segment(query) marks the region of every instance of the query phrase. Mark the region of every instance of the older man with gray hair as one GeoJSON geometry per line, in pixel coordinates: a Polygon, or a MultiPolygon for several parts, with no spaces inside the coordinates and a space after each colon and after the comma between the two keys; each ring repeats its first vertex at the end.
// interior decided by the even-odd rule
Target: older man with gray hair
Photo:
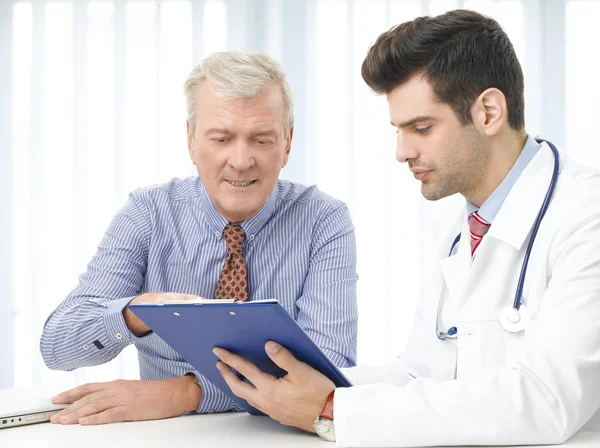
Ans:
{"type": "Polygon", "coordinates": [[[228,51],[212,54],[191,72],[186,82],[188,152],[200,175],[136,190],[113,220],[87,270],[78,285],[47,319],[40,343],[43,359],[50,369],[71,370],[112,361],[129,343],[137,345],[141,380],[88,384],[62,393],[52,399],[57,403],[74,403],[53,417],[52,423],[89,425],[113,422],[167,418],[188,412],[209,413],[240,409],[155,334],[127,308],[129,304],[204,297],[256,300],[276,297],[313,340],[340,367],[354,366],[356,355],[357,312],[356,299],[356,261],[354,231],[346,205],[313,188],[278,179],[281,169],[286,165],[290,152],[294,125],[292,93],[280,64],[262,53],[228,51]]]}

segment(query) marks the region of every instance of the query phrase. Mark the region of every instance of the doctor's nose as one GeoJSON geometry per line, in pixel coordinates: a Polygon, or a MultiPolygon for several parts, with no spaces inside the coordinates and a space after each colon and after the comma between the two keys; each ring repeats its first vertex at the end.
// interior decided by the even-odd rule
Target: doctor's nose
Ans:
{"type": "Polygon", "coordinates": [[[397,139],[396,154],[396,158],[398,162],[405,163],[411,159],[417,159],[419,155],[419,151],[417,150],[415,146],[402,137],[401,133],[399,131],[397,139]]]}
{"type": "Polygon", "coordinates": [[[240,142],[232,148],[229,157],[229,165],[233,168],[238,171],[244,171],[250,169],[254,164],[254,159],[250,148],[248,144],[244,142],[240,142]]]}

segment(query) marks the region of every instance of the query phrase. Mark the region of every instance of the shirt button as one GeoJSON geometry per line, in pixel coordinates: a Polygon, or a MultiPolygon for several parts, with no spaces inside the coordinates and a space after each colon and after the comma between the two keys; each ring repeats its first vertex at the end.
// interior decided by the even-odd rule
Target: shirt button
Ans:
{"type": "Polygon", "coordinates": [[[87,350],[89,347],[86,343],[82,348],[85,350],[87,350]]]}
{"type": "Polygon", "coordinates": [[[254,240],[255,236],[256,235],[250,235],[249,238],[250,240],[254,240]]]}
{"type": "Polygon", "coordinates": [[[215,410],[212,410],[212,409],[206,412],[209,414],[214,414],[215,412],[215,410]]]}
{"type": "Polygon", "coordinates": [[[215,235],[218,237],[222,236],[221,235],[221,233],[217,231],[215,231],[215,235]]]}
{"type": "Polygon", "coordinates": [[[116,333],[116,335],[115,335],[118,340],[121,340],[122,339],[122,335],[120,333],[116,333]]]}

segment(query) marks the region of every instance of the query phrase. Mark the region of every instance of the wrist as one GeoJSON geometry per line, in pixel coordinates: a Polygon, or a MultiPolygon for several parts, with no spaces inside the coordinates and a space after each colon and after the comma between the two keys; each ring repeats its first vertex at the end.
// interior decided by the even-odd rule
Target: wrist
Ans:
{"type": "Polygon", "coordinates": [[[334,400],[335,388],[328,396],[321,412],[312,425],[316,433],[322,438],[328,441],[334,442],[335,440],[334,412],[334,400]]]}
{"type": "Polygon", "coordinates": [[[202,389],[200,384],[196,375],[192,373],[189,373],[182,377],[185,387],[183,388],[184,392],[184,396],[182,402],[185,403],[184,408],[184,412],[196,412],[196,411],[200,405],[202,398],[202,389]]]}
{"type": "Polygon", "coordinates": [[[127,327],[135,336],[140,337],[146,333],[151,329],[141,320],[128,308],[129,304],[133,304],[138,303],[144,295],[134,298],[123,310],[123,316],[125,323],[127,327]]]}

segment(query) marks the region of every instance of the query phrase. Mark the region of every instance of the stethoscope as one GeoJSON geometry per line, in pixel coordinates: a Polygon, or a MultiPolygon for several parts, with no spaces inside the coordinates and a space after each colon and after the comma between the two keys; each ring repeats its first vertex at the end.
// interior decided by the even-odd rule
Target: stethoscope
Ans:
{"type": "MultiPolygon", "coordinates": [[[[522,292],[527,270],[528,263],[534,242],[541,222],[549,206],[558,179],[559,161],[559,155],[558,150],[554,144],[549,141],[541,139],[535,139],[540,144],[544,142],[549,146],[553,153],[554,157],[554,165],[553,174],[545,197],[535,222],[522,265],[513,303],[506,306],[499,315],[499,323],[506,332],[517,333],[525,329],[528,323],[528,315],[526,306],[521,303],[522,292]]],[[[441,340],[456,339],[458,331],[456,326],[449,328],[447,332],[439,331],[442,303],[447,284],[444,281],[438,302],[436,322],[436,336],[441,340]]],[[[459,233],[452,243],[448,256],[451,257],[455,247],[461,239],[461,233],[459,233]]]]}

